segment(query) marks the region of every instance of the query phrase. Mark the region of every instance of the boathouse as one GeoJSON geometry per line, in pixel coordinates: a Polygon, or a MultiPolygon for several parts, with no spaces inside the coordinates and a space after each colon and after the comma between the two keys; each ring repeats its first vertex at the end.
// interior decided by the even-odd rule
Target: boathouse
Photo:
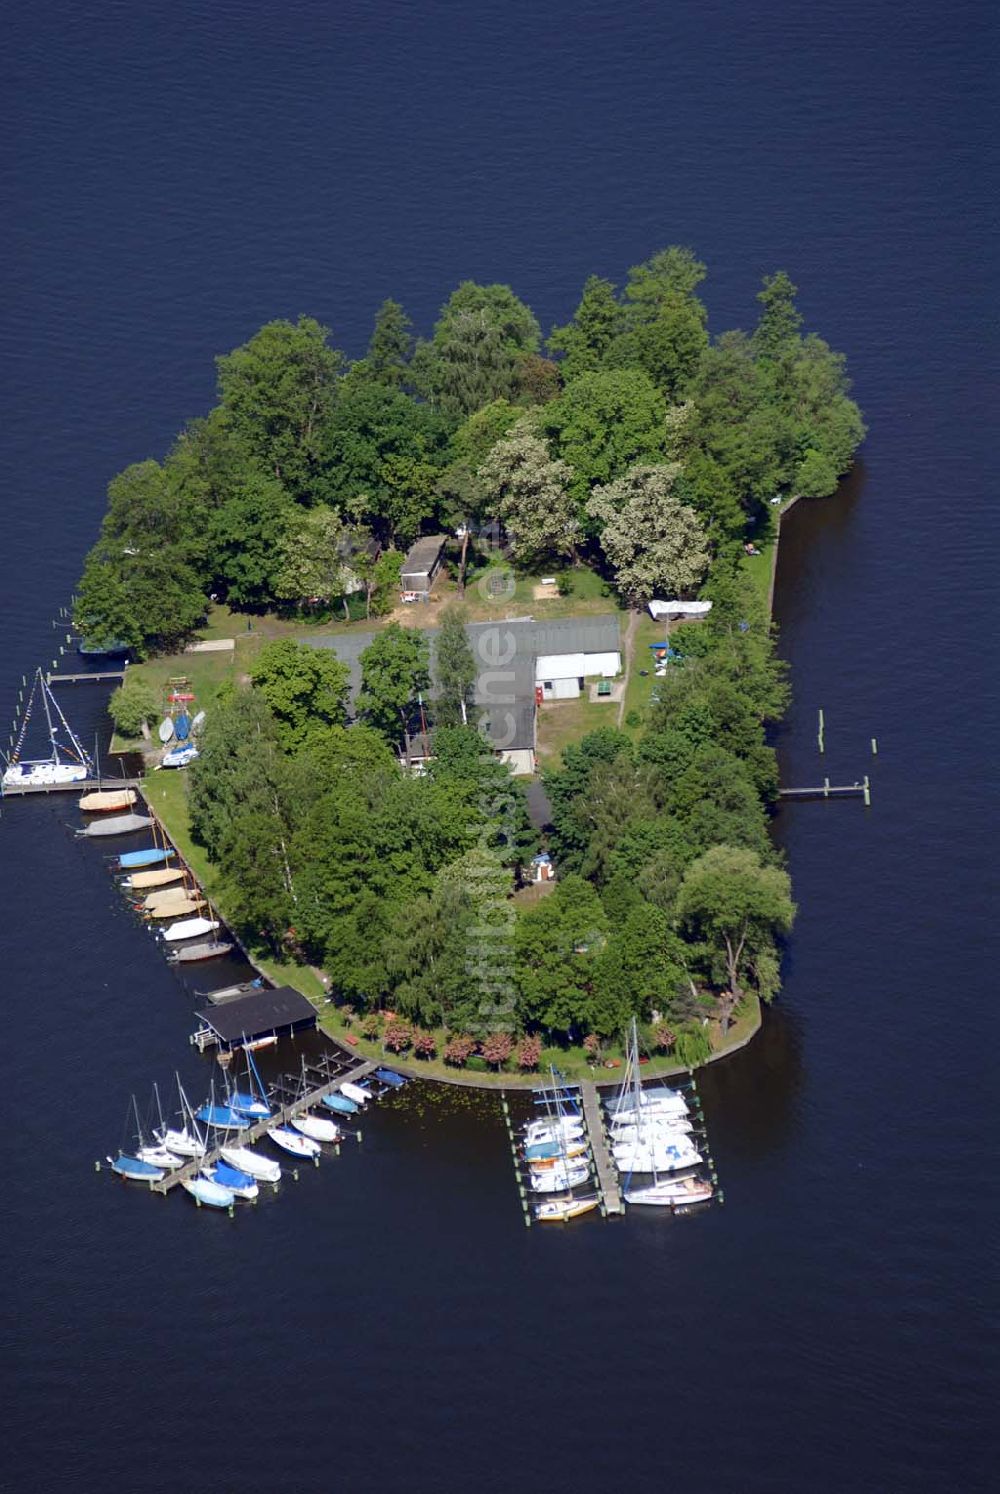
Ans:
{"type": "Polygon", "coordinates": [[[220,1048],[226,1050],[272,1037],[276,1039],[314,1028],[317,1022],[317,1013],[311,1002],[294,988],[285,986],[272,990],[258,990],[219,1006],[212,1006],[196,1013],[203,1031],[210,1034],[220,1048]]]}

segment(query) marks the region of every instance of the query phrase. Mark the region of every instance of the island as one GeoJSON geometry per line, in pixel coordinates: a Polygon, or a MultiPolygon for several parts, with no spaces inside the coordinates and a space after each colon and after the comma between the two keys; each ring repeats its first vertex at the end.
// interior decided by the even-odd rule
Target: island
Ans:
{"type": "Polygon", "coordinates": [[[315,320],[273,321],[218,363],[218,404],[185,428],[164,460],[135,463],[111,481],[105,520],[78,587],[73,619],[89,647],[129,648],[133,662],[110,705],[121,742],[158,757],[153,727],[177,695],[192,696],[205,719],[190,766],[150,776],[149,801],[261,968],[311,995],[328,1030],[435,1075],[509,1084],[553,1062],[569,1076],[617,1064],[631,1019],[663,1069],[692,1068],[747,1040],[780,987],[781,945],[795,918],[789,875],[768,831],[779,780],[767,730],[785,711],[789,688],[770,616],[771,563],[779,515],[791,500],[831,495],[865,434],[841,356],[803,326],[787,273],[765,276],[752,330],[709,335],[701,262],[675,245],[628,271],[623,288],[591,275],[571,318],[544,341],[536,316],[507,285],[460,284],[425,339],[394,300],[379,308],[366,355],[349,362],[315,320]]]}

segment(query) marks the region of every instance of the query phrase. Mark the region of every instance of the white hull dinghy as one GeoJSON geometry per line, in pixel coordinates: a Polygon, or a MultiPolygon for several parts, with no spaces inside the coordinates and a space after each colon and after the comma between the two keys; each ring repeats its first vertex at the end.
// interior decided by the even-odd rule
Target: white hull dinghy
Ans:
{"type": "Polygon", "coordinates": [[[220,927],[218,921],[200,917],[195,917],[182,920],[163,931],[163,939],[168,942],[175,942],[198,937],[212,933],[220,927]]]}
{"type": "Polygon", "coordinates": [[[267,1134],[274,1144],[295,1157],[313,1159],[321,1154],[320,1144],[303,1134],[282,1126],[268,1127],[267,1134]]]}
{"type": "Polygon", "coordinates": [[[291,1126],[302,1135],[319,1142],[336,1143],[341,1139],[341,1132],[334,1122],[306,1111],[293,1116],[290,1121],[291,1126]]]}
{"type": "Polygon", "coordinates": [[[261,1156],[248,1147],[224,1146],[220,1150],[222,1158],[232,1167],[262,1181],[275,1184],[279,1182],[281,1177],[281,1166],[277,1161],[261,1156]]]}

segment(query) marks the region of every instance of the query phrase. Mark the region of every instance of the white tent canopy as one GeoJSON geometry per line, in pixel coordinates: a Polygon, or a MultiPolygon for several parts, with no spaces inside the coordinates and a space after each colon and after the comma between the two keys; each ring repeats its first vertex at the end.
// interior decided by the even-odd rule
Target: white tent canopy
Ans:
{"type": "Polygon", "coordinates": [[[648,611],[655,620],[666,617],[701,617],[707,615],[713,605],[711,601],[694,601],[690,602],[669,600],[654,600],[648,602],[648,611]]]}

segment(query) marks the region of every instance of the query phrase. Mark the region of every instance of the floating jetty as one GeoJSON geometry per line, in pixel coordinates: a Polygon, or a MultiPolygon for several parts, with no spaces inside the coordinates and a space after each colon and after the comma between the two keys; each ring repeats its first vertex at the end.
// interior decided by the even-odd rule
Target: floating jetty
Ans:
{"type": "Polygon", "coordinates": [[[597,1087],[593,1082],[585,1081],[580,1087],[584,1122],[597,1179],[603,1213],[610,1216],[623,1215],[624,1208],[617,1174],[608,1145],[597,1087]]]}
{"type": "Polygon", "coordinates": [[[74,673],[59,673],[47,672],[46,677],[46,683],[50,685],[54,684],[85,683],[91,682],[104,683],[123,680],[125,676],[125,668],[116,670],[74,673]]]}
{"type": "Polygon", "coordinates": [[[817,786],[793,787],[779,789],[779,800],[811,800],[837,798],[862,798],[867,806],[871,804],[871,788],[869,778],[866,774],[863,779],[851,785],[831,785],[829,778],[824,779],[823,784],[817,786]]]}
{"type": "Polygon", "coordinates": [[[135,789],[140,787],[142,780],[135,778],[120,780],[113,780],[92,778],[74,781],[48,784],[20,785],[3,785],[2,794],[3,798],[37,794],[69,793],[82,794],[93,791],[135,789]]]}
{"type": "MultiPolygon", "coordinates": [[[[322,1101],[323,1097],[340,1090],[344,1083],[355,1083],[373,1073],[379,1065],[375,1061],[353,1062],[345,1053],[343,1071],[300,1094],[255,1124],[236,1133],[237,1143],[242,1146],[249,1145],[265,1136],[269,1129],[285,1124],[300,1112],[322,1101]]],[[[222,1146],[233,1146],[233,1133],[225,1132],[225,1140],[205,1153],[205,1157],[193,1159],[182,1167],[169,1172],[163,1179],[150,1185],[153,1192],[163,1194],[214,1165],[221,1158],[222,1146]]],[[[326,1070],[333,1067],[332,1061],[327,1060],[326,1070]]],[[[306,1072],[321,1073],[325,1071],[314,1069],[306,1072]]]]}

